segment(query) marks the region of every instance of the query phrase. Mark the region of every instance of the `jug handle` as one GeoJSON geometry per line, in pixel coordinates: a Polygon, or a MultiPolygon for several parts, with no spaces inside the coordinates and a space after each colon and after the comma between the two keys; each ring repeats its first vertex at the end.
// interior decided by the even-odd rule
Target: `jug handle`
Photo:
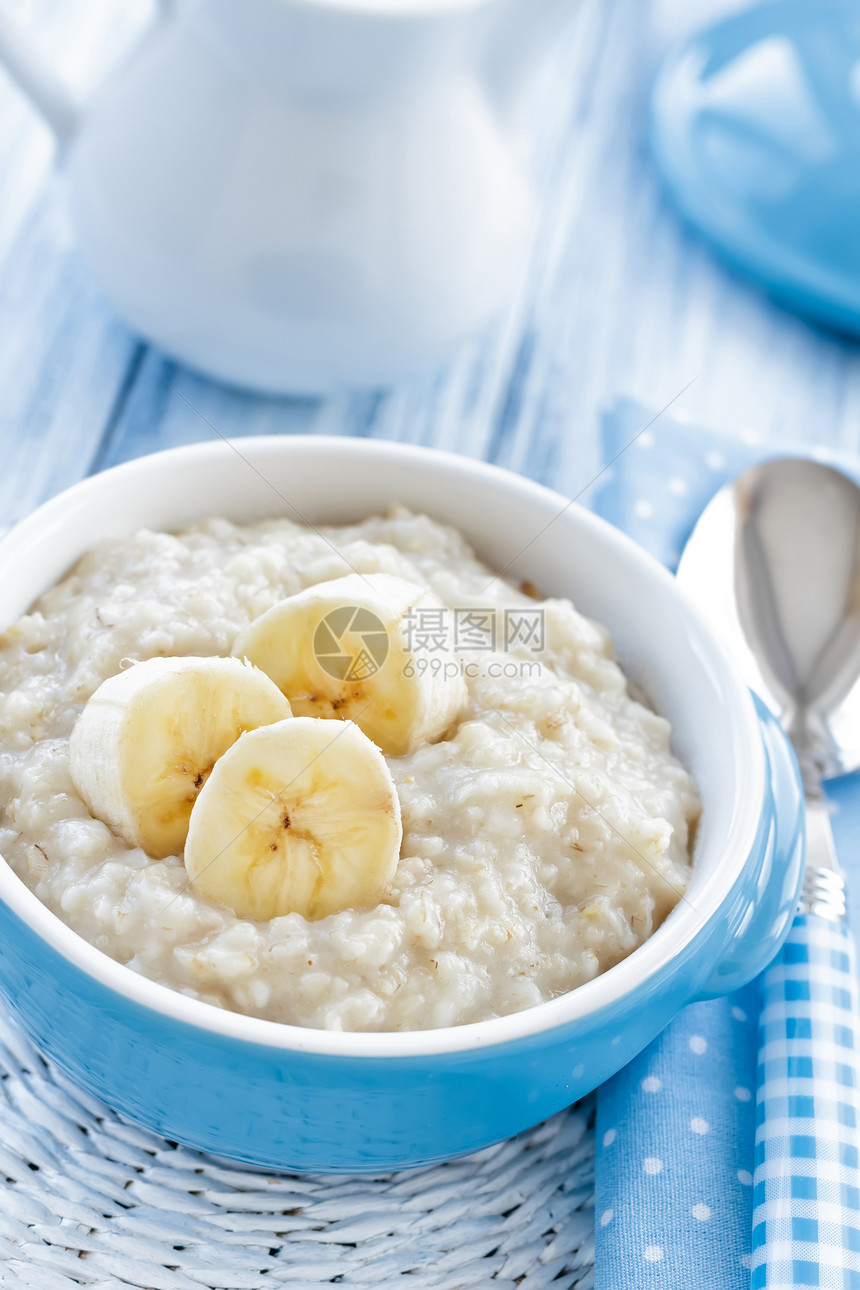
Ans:
{"type": "MultiPolygon", "coordinates": [[[[76,133],[80,118],[80,106],[66,86],[48,67],[39,51],[27,35],[0,10],[0,65],[29,100],[52,131],[61,150],[68,145],[76,133]]],[[[157,0],[157,22],[172,17],[176,0],[157,0]]]]}

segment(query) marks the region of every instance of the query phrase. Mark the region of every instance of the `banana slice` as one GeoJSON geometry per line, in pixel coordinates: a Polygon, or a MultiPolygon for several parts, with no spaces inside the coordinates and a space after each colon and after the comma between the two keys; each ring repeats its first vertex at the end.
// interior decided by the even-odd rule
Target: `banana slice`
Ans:
{"type": "Polygon", "coordinates": [[[400,756],[444,736],[461,713],[467,701],[467,689],[458,661],[444,640],[434,641],[434,649],[412,656],[408,614],[413,627],[432,622],[432,614],[445,614],[443,603],[414,582],[389,574],[375,573],[366,575],[355,574],[318,584],[282,601],[254,621],[237,639],[233,655],[244,657],[266,672],[289,698],[295,715],[352,719],[387,755],[400,756]]]}
{"type": "Polygon", "coordinates": [[[138,663],[106,680],[93,694],[76,723],[70,741],[70,771],[77,790],[92,812],[130,845],[140,846],[154,859],[181,853],[185,841],[192,805],[217,760],[243,732],[289,717],[292,709],[283,694],[264,673],[236,658],[156,658],[138,663]]]}
{"type": "Polygon", "coordinates": [[[346,908],[367,908],[379,903],[397,868],[402,832],[399,798],[382,753],[352,722],[296,717],[246,733],[219,759],[193,807],[185,850],[185,866],[195,889],[244,918],[266,920],[294,912],[314,920],[346,908]]]}

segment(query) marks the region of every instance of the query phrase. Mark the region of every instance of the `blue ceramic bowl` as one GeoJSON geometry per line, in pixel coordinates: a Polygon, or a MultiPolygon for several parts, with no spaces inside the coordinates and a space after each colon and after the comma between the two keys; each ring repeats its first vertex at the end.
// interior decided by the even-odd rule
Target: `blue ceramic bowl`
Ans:
{"type": "Polygon", "coordinates": [[[281,513],[334,522],[352,521],[398,500],[458,526],[490,564],[513,578],[529,577],[548,594],[571,595],[581,609],[609,625],[623,664],[672,723],[676,750],[697,778],[705,802],[690,890],[661,928],[624,962],[567,995],[512,1016],[460,1027],[408,1033],[346,1034],[296,1028],[225,1012],[146,980],[81,940],[46,908],[0,860],[0,995],[38,1046],[72,1078],[125,1115],[180,1142],[250,1164],[295,1170],[378,1172],[472,1152],[540,1121],[595,1087],[628,1061],[689,1001],[730,991],[761,971],[787,932],[798,890],[802,858],[801,798],[793,758],[779,729],[755,704],[707,627],[664,570],[614,529],[556,494],[494,467],[435,452],[379,442],[291,437],[199,445],[145,458],[83,482],[26,519],[0,546],[0,624],[7,625],[94,542],[146,526],[170,529],[209,513],[243,520],[281,513]]]}

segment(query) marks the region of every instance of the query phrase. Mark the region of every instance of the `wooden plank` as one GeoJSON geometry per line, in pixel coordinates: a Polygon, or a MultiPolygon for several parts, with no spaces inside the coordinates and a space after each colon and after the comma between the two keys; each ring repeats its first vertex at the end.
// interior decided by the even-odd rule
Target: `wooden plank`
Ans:
{"type": "MultiPolygon", "coordinates": [[[[10,522],[87,472],[119,396],[139,342],[119,323],[74,255],[63,209],[62,185],[53,174],[53,145],[47,130],[14,87],[0,75],[0,334],[0,521],[10,522]]],[[[146,16],[147,5],[112,6],[109,0],[36,0],[26,5],[20,2],[10,8],[76,90],[82,93],[122,49],[146,16]]]]}
{"type": "Polygon", "coordinates": [[[10,337],[10,316],[0,311],[0,443],[26,429],[31,445],[14,444],[8,474],[30,473],[26,486],[0,483],[0,507],[24,508],[89,465],[102,466],[177,443],[223,435],[299,432],[353,434],[432,444],[493,459],[575,494],[585,487],[599,466],[599,410],[617,397],[630,393],[658,409],[696,377],[682,403],[698,418],[730,429],[753,428],[766,435],[860,447],[860,363],[856,349],[774,308],[758,291],[725,272],[666,202],[648,153],[644,125],[650,80],[667,43],[698,20],[738,4],[700,0],[681,9],[665,0],[588,0],[574,38],[562,43],[533,100],[544,208],[541,232],[517,297],[488,336],[465,348],[445,370],[385,391],[349,392],[320,402],[259,397],[221,387],[180,368],[155,351],[143,351],[105,309],[66,249],[46,205],[0,266],[0,291],[31,292],[35,301],[18,338],[10,337]]]}
{"type": "Polygon", "coordinates": [[[136,380],[112,433],[102,446],[97,464],[100,469],[142,454],[214,438],[290,432],[311,429],[318,415],[317,404],[311,400],[274,399],[223,386],[178,366],[153,347],[145,352],[136,380]]]}
{"type": "Polygon", "coordinates": [[[13,521],[42,500],[87,473],[139,342],[115,318],[75,259],[62,232],[56,205],[46,200],[27,223],[3,270],[0,303],[0,444],[3,466],[0,476],[0,520],[13,521]]]}

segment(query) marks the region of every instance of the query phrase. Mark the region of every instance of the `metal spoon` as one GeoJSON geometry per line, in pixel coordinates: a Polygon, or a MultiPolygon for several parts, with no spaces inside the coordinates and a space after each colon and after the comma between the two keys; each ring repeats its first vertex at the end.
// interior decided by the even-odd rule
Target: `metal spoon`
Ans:
{"type": "Polygon", "coordinates": [[[704,511],[687,544],[677,573],[681,584],[728,643],[745,678],[778,716],[796,751],[806,793],[807,862],[801,907],[785,947],[762,978],[753,1248],[754,1285],[798,1285],[795,1261],[808,1268],[830,1269],[860,1271],[860,1065],[857,1057],[860,1032],[854,947],[846,921],[845,881],[838,865],[822,780],[860,767],[860,488],[841,473],[807,459],[782,459],[763,462],[720,491],[704,511]]]}

